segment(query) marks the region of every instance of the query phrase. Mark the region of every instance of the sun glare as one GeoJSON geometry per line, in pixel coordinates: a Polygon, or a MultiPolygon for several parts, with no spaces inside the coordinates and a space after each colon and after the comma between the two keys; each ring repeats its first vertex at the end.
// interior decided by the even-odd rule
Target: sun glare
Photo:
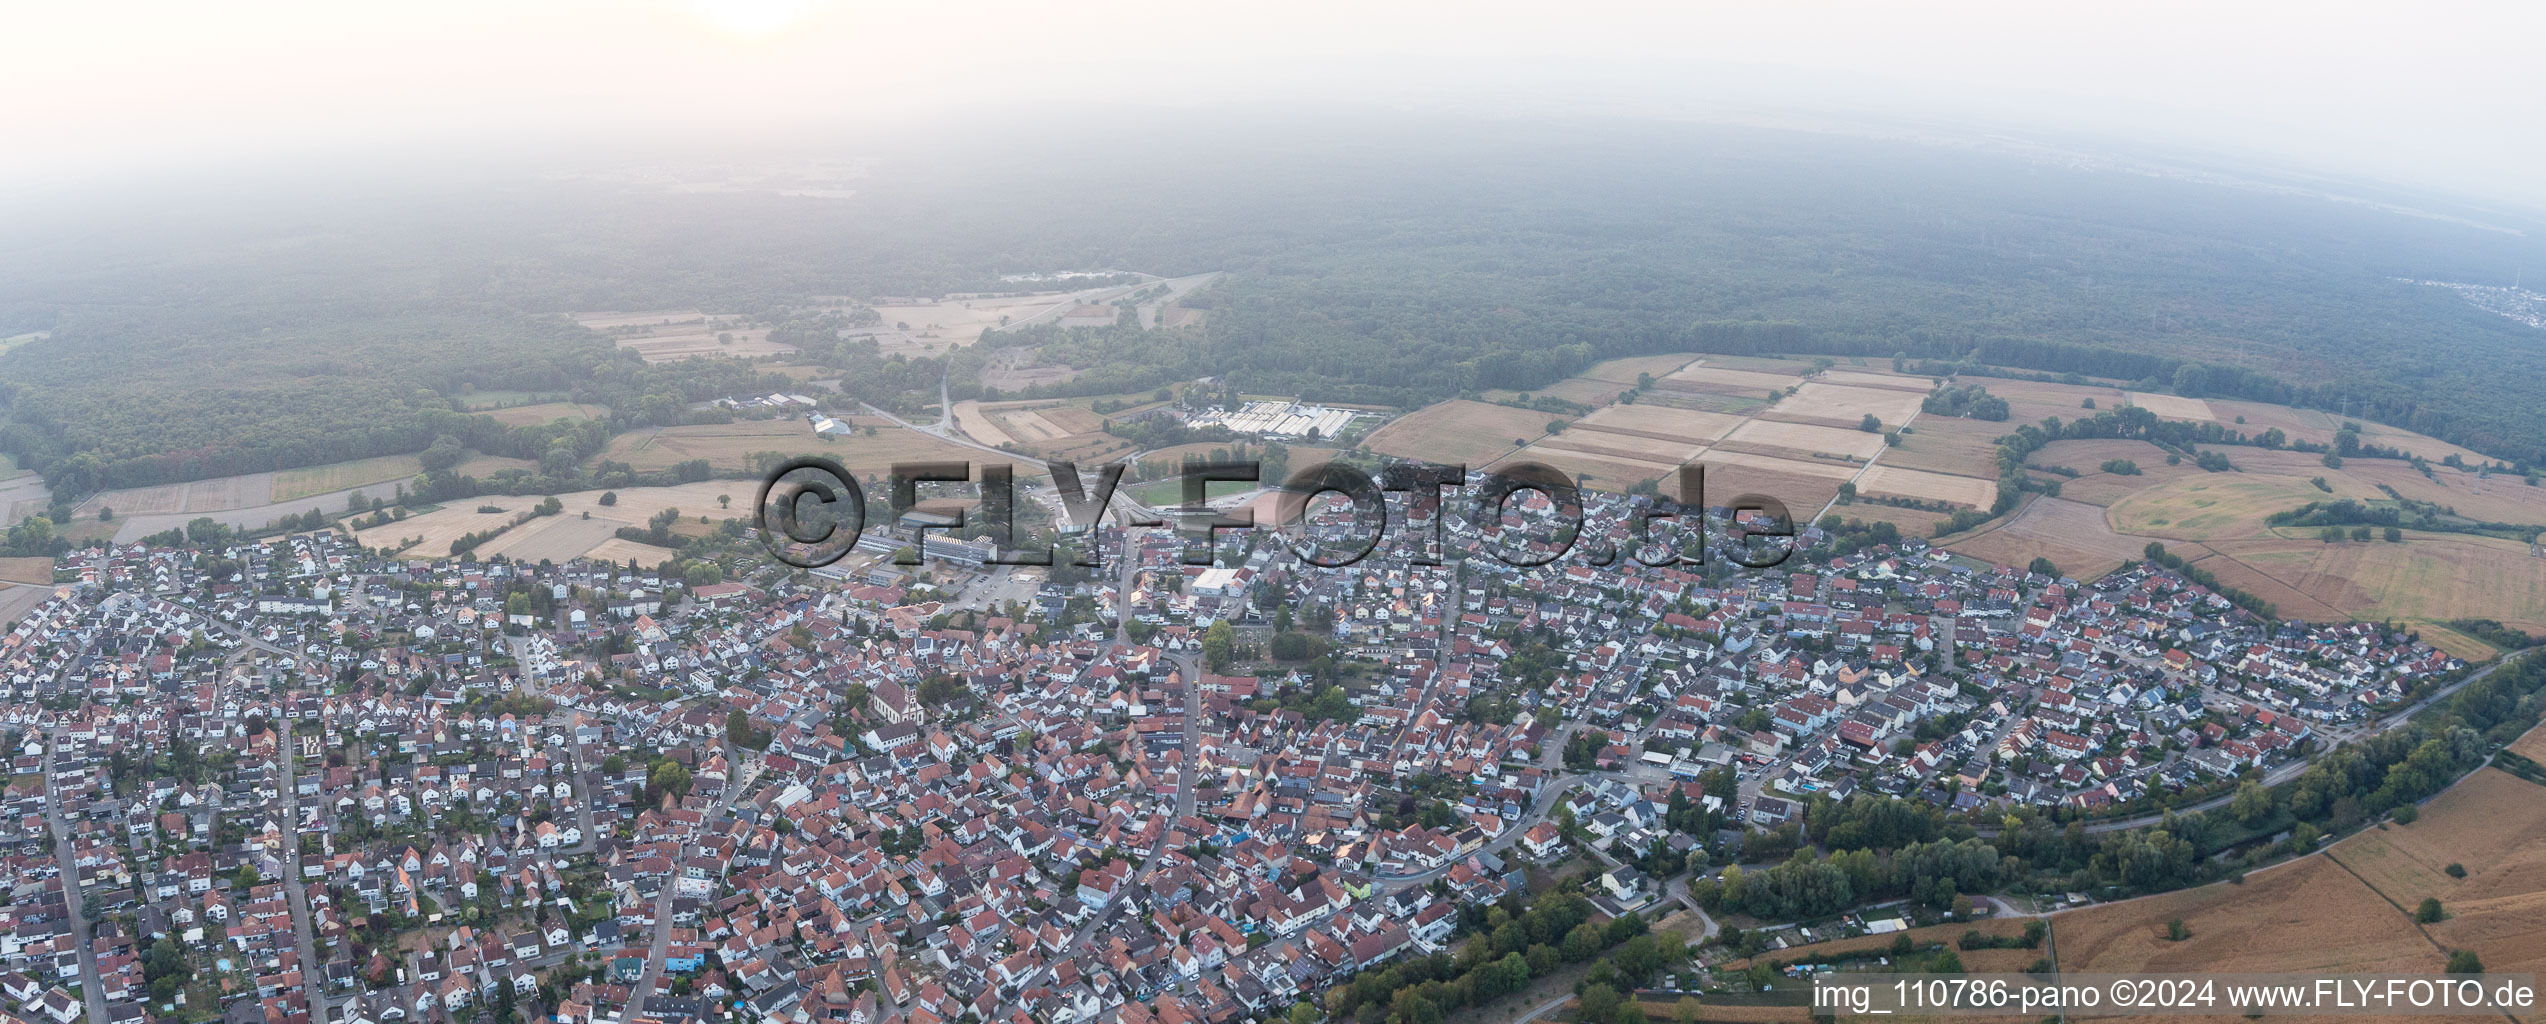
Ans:
{"type": "Polygon", "coordinates": [[[686,7],[718,31],[743,40],[756,41],[771,38],[800,22],[822,5],[822,0],[687,0],[686,7]]]}

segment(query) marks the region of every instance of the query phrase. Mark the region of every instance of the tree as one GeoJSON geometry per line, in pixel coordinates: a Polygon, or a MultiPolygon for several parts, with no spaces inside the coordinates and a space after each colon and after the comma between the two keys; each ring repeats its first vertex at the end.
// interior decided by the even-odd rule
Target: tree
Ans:
{"type": "Polygon", "coordinates": [[[606,491],[597,498],[597,504],[604,507],[608,507],[615,506],[618,501],[618,497],[615,491],[606,491]]]}
{"type": "Polygon", "coordinates": [[[1201,642],[1206,660],[1214,672],[1224,671],[1232,661],[1234,644],[1234,628],[1225,620],[1215,622],[1205,630],[1201,642]]]}
{"type": "Polygon", "coordinates": [[[2027,572],[2056,578],[2061,575],[2055,563],[2045,557],[2037,556],[2030,561],[2027,572]]]}
{"type": "Polygon", "coordinates": [[[2169,919],[2166,928],[2166,938],[2170,941],[2180,942],[2190,938],[2190,933],[2180,918],[2169,919]]]}
{"type": "Polygon", "coordinates": [[[2452,952],[2447,962],[2446,971],[2450,973],[2465,974],[2480,974],[2484,972],[2484,967],[2477,953],[2472,950],[2461,949],[2452,952]]]}
{"type": "Polygon", "coordinates": [[[2429,924],[2441,921],[2445,915],[2441,902],[2434,897],[2426,897],[2420,902],[2413,917],[2417,923],[2429,924]]]}
{"type": "Polygon", "coordinates": [[[2250,826],[2259,823],[2273,811],[2272,793],[2253,780],[2245,780],[2239,787],[2229,806],[2229,812],[2239,823],[2250,826]]]}
{"type": "Polygon", "coordinates": [[[1874,433],[1881,432],[1881,422],[1878,417],[1871,413],[1867,413],[1863,416],[1857,428],[1863,432],[1874,433]]]}
{"type": "Polygon", "coordinates": [[[2402,543],[2404,538],[2401,530],[2393,525],[2384,528],[2383,538],[2387,543],[2402,543]]]}
{"type": "Polygon", "coordinates": [[[1605,1021],[1610,1019],[1620,1003],[1620,995],[1608,985],[1595,983],[1587,986],[1578,996],[1581,1011],[1577,1019],[1584,1021],[1605,1021]]]}

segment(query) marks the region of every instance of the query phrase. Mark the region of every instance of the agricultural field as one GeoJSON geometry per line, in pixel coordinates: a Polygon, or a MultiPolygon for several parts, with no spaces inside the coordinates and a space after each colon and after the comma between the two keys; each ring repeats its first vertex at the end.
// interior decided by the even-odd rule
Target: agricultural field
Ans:
{"type": "Polygon", "coordinates": [[[1699,357],[1687,353],[1621,358],[1600,362],[1585,370],[1578,378],[1630,385],[1634,385],[1642,374],[1649,374],[1658,380],[1671,374],[1688,365],[1699,357]]]}
{"type": "Polygon", "coordinates": [[[47,557],[0,557],[0,583],[11,583],[49,586],[53,580],[54,559],[47,557]]]}
{"type": "Polygon", "coordinates": [[[2416,624],[2413,629],[2424,641],[2447,654],[2472,663],[2488,660],[2501,652],[2499,648],[2445,626],[2425,622],[2416,624]]]}
{"type": "Polygon", "coordinates": [[[559,401],[506,407],[487,411],[483,413],[508,426],[526,426],[543,424],[559,419],[578,421],[597,419],[609,414],[607,407],[564,401],[559,401]]]}
{"type": "Polygon", "coordinates": [[[1433,405],[1396,419],[1369,436],[1362,445],[1375,452],[1407,459],[1478,467],[1499,459],[1519,443],[1544,436],[1549,421],[1564,419],[1542,412],[1465,400],[1454,400],[1433,405]]]}
{"type": "Polygon", "coordinates": [[[2446,953],[2416,931],[2409,917],[2364,882],[2327,857],[2312,856],[2247,874],[2242,884],[2221,883],[2055,914],[2053,932],[2062,971],[2097,973],[2440,973],[2446,953]],[[2180,918],[2190,935],[2179,942],[2166,938],[2168,922],[2180,918]]]}
{"type": "Polygon", "coordinates": [[[521,562],[562,562],[587,555],[604,541],[615,539],[615,531],[626,523],[598,518],[587,520],[578,515],[544,517],[515,528],[477,549],[478,557],[502,556],[521,562]]]}
{"type": "Polygon", "coordinates": [[[2035,469],[2056,466],[2077,470],[2081,475],[2072,479],[2048,473],[2038,473],[2041,479],[2058,479],[2061,484],[2061,498],[2106,507],[2135,493],[2190,477],[2212,475],[2188,463],[2168,466],[2165,451],[2146,441],[2118,439],[2057,440],[2039,448],[2028,458],[2027,465],[2035,469]],[[2131,460],[2141,471],[2136,475],[2115,475],[2099,468],[2106,462],[2115,459],[2131,460]]]}
{"type": "Polygon", "coordinates": [[[672,549],[613,537],[585,552],[584,557],[620,564],[634,563],[641,567],[656,567],[675,560],[678,554],[672,549]]]}
{"type": "MultiPolygon", "coordinates": [[[[1879,953],[1888,949],[1895,940],[1895,934],[1872,934],[1799,945],[1761,953],[1756,960],[1777,963],[1807,963],[1849,954],[1879,953]]],[[[1921,948],[1938,942],[1955,949],[1962,934],[1973,930],[1989,936],[2020,937],[2031,917],[1996,917],[1961,923],[1938,924],[1909,929],[1906,933],[1921,948]]],[[[1967,970],[1973,973],[2018,972],[2047,952],[2041,949],[1956,950],[1967,970]]],[[[1736,958],[1723,966],[1729,969],[1745,969],[1754,961],[1736,958]]]]}
{"type": "MultiPolygon", "coordinates": [[[[2144,556],[2147,538],[2116,533],[2107,522],[2104,509],[2063,498],[2036,496],[2011,518],[1944,542],[1950,551],[1987,562],[2023,567],[2035,557],[2049,558],[2064,574],[2083,579],[2093,578],[2144,556]]],[[[2195,552],[2181,551],[2189,558],[2195,552]]]]}
{"type": "Polygon", "coordinates": [[[1885,522],[1893,524],[1905,538],[1927,538],[1931,536],[1936,525],[1948,521],[1945,513],[1861,501],[1833,508],[1830,513],[1845,519],[1870,523],[1885,522]]]}
{"type": "Polygon", "coordinates": [[[2194,422],[2214,422],[2218,419],[2207,402],[2196,398],[2140,392],[2125,392],[2129,404],[2143,408],[2162,419],[2184,420],[2194,422]]]}
{"type": "Polygon", "coordinates": [[[1901,439],[1901,444],[1886,451],[1879,461],[1884,465],[1993,480],[1996,476],[1996,439],[2008,433],[2014,423],[1922,415],[1901,439]]]}
{"type": "MultiPolygon", "coordinates": [[[[2546,630],[2546,559],[2536,558],[2525,543],[2488,537],[2407,530],[2401,544],[2379,540],[2326,543],[2313,536],[2207,542],[2223,559],[2200,563],[2228,585],[2265,593],[2265,582],[2310,597],[2349,618],[2443,621],[2471,617],[2494,618],[2520,630],[2546,630]]],[[[2284,606],[2284,615],[2301,614],[2284,606]]]]}
{"type": "MultiPolygon", "coordinates": [[[[0,527],[13,525],[27,517],[43,512],[50,506],[52,494],[40,476],[29,472],[0,481],[0,527]]],[[[95,522],[94,510],[91,510],[87,522],[95,522]]],[[[57,524],[58,527],[66,527],[71,524],[57,524]]]]}
{"type": "Polygon", "coordinates": [[[1923,396],[1935,390],[1936,378],[1845,368],[1833,368],[1818,375],[1817,380],[1834,385],[1906,390],[1923,396]]]}
{"type": "MultiPolygon", "coordinates": [[[[1706,466],[1706,501],[1721,507],[1746,494],[1775,498],[1799,524],[1807,522],[1837,497],[1839,485],[1855,472],[1844,464],[1820,460],[1804,461],[1711,450],[1698,459],[1706,466]]],[[[1673,487],[1665,486],[1665,492],[1684,499],[1673,487]]]]}
{"type": "MultiPolygon", "coordinates": [[[[2350,497],[2366,501],[2384,497],[2373,488],[2319,468],[2333,490],[2330,494],[2313,486],[2307,478],[2230,472],[2218,473],[2195,472],[2136,491],[2110,504],[2112,526],[2120,532],[2176,540],[2214,541],[2273,537],[2264,520],[2270,515],[2313,501],[2350,497]]],[[[2234,451],[2231,457],[2259,454],[2247,449],[2234,451]]]]}
{"type": "Polygon", "coordinates": [[[1996,486],[1994,481],[1936,473],[1877,464],[1866,469],[1857,480],[1857,491],[1866,494],[1900,496],[1926,500],[1951,502],[1984,510],[1995,500],[1996,486]]]}
{"type": "Polygon", "coordinates": [[[356,542],[367,548],[383,549],[418,557],[438,558],[448,556],[451,544],[467,534],[499,529],[538,502],[536,498],[500,496],[478,499],[467,499],[427,512],[353,533],[356,542]],[[479,512],[479,506],[499,508],[500,512],[479,512]]]}
{"type": "Polygon", "coordinates": [[[10,627],[52,596],[54,588],[50,586],[9,585],[0,587],[0,628],[10,627]]]}
{"type": "Polygon", "coordinates": [[[1634,435],[1670,441],[1687,441],[1703,444],[1721,439],[1743,421],[1740,416],[1658,406],[1639,403],[1628,405],[1615,405],[1600,409],[1575,422],[1569,429],[1634,435]]]}
{"type": "Polygon", "coordinates": [[[668,427],[628,432],[615,437],[598,459],[625,462],[640,471],[665,469],[685,460],[704,459],[719,472],[749,472],[752,452],[829,456],[859,475],[885,473],[893,462],[970,459],[978,463],[991,457],[980,451],[905,428],[881,427],[874,436],[860,435],[828,441],[816,437],[802,420],[785,419],[668,427]]]}
{"type": "Polygon", "coordinates": [[[2005,379],[1972,377],[1957,382],[1978,385],[2009,403],[2011,418],[2003,423],[2000,434],[2024,424],[2037,424],[2046,417],[2057,416],[2067,421],[2117,408],[2124,404],[2124,393],[2116,388],[2093,385],[2074,385],[2005,379]],[[2085,409],[2083,403],[2090,399],[2096,404],[2093,410],[2085,409]]]}
{"type": "Polygon", "coordinates": [[[745,318],[735,314],[710,314],[692,309],[677,310],[588,312],[572,314],[577,324],[608,335],[618,347],[636,352],[649,364],[703,356],[754,357],[794,353],[794,347],[767,341],[768,328],[741,326],[745,318]]]}
{"type": "Polygon", "coordinates": [[[2430,467],[2437,480],[2424,477],[2410,465],[2393,460],[2350,459],[2339,472],[2374,487],[2384,483],[2410,499],[2435,503],[2469,518],[2486,521],[2546,525],[2546,486],[2531,487],[2517,475],[2498,475],[2483,480],[2475,473],[2435,464],[2430,467]]]}
{"type": "MultiPolygon", "coordinates": [[[[1823,454],[1843,455],[1860,463],[1885,449],[1885,442],[1880,434],[1853,429],[1815,424],[1753,419],[1732,430],[1724,439],[1725,443],[1769,449],[1774,453],[1808,457],[1823,454]]],[[[1798,396],[1778,404],[1776,408],[1782,413],[1802,399],[1798,396]]]]}
{"type": "Polygon", "coordinates": [[[1724,360],[1711,357],[1657,379],[1656,389],[1706,392],[1764,398],[1770,393],[1801,384],[1804,380],[1800,374],[1768,372],[1726,366],[1724,360]]]}
{"type": "MultiPolygon", "coordinates": [[[[393,484],[408,480],[422,472],[419,458],[409,455],[397,455],[272,473],[271,496],[273,501],[291,501],[345,489],[393,484]]],[[[391,493],[385,492],[371,496],[389,498],[391,493]]]]}
{"type": "MultiPolygon", "coordinates": [[[[1793,395],[1775,402],[1771,408],[1776,416],[1839,424],[1853,430],[1866,414],[1874,415],[1886,429],[1908,423],[1920,410],[1925,392],[1886,387],[1867,387],[1838,384],[1818,379],[1803,383],[1793,395]]],[[[1920,378],[1896,378],[1906,380],[1924,380],[1920,378]]]]}

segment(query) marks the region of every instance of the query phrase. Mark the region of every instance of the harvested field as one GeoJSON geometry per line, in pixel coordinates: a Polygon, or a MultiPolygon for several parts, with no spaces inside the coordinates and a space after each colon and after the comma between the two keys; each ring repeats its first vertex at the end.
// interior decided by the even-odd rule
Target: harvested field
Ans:
{"type": "Polygon", "coordinates": [[[1993,395],[2006,399],[2010,406],[2010,417],[2000,432],[2024,424],[2034,424],[2049,416],[2072,420],[2117,408],[2124,404],[2124,393],[2116,388],[2093,385],[2073,385],[1974,377],[1958,379],[1955,383],[1979,385],[1993,395]],[[2086,410],[2082,404],[2089,399],[2095,401],[2096,409],[2086,410]]]}
{"type": "Polygon", "coordinates": [[[2281,429],[2289,439],[2331,444],[2340,425],[2339,418],[2321,411],[2239,400],[2207,399],[2212,412],[2222,424],[2250,435],[2259,435],[2270,429],[2281,429]],[[2241,424],[2235,422],[2240,416],[2246,421],[2241,424]]]}
{"type": "Polygon", "coordinates": [[[450,554],[450,545],[465,535],[499,529],[539,500],[535,498],[502,496],[466,500],[428,512],[354,533],[355,541],[365,547],[384,549],[417,557],[442,558],[450,554]],[[493,513],[477,511],[481,505],[503,509],[493,513]]]}
{"type": "Polygon", "coordinates": [[[1501,389],[1487,392],[1483,397],[1495,401],[1524,400],[1535,397],[1550,397],[1590,407],[1606,406],[1631,387],[1630,383],[1622,383],[1578,376],[1557,381],[1544,387],[1528,391],[1501,389]]]}
{"type": "Polygon", "coordinates": [[[627,462],[639,471],[665,469],[685,460],[704,459],[720,471],[750,471],[750,455],[755,452],[828,456],[859,475],[886,473],[894,462],[933,460],[970,460],[979,463],[992,458],[979,451],[904,428],[883,427],[873,436],[863,435],[828,441],[816,437],[804,423],[792,419],[667,427],[627,432],[615,438],[599,459],[627,462]]]}
{"type": "Polygon", "coordinates": [[[1026,442],[1037,442],[1053,440],[1070,433],[1047,420],[1040,412],[1032,410],[1016,410],[993,414],[994,418],[1005,425],[1010,436],[1026,442]]]}
{"type": "Polygon", "coordinates": [[[2386,484],[2408,498],[2455,509],[2462,516],[2485,521],[2546,525],[2546,486],[2530,487],[2520,476],[2504,474],[2481,480],[2477,474],[2435,464],[2431,468],[2438,481],[2424,477],[2409,464],[2393,460],[2349,459],[2339,471],[2323,471],[2329,477],[2338,472],[2372,486],[2386,484]]]}
{"type": "Polygon", "coordinates": [[[2062,479],[2053,474],[2040,474],[2047,479],[2060,479],[2063,498],[2105,507],[2143,490],[2187,477],[2209,475],[2190,463],[2167,466],[2164,450],[2144,441],[2116,439],[2054,441],[2035,451],[2026,464],[2036,469],[2055,465],[2080,471],[2080,477],[2062,479]],[[2101,470],[2102,463],[2115,459],[2130,459],[2141,471],[2138,475],[2117,475],[2101,470]]]}
{"type": "MultiPolygon", "coordinates": [[[[1884,449],[1885,443],[1880,434],[1833,426],[1754,419],[1740,425],[1725,436],[1724,441],[1784,450],[1806,457],[1819,453],[1842,454],[1859,461],[1869,459],[1884,449]]],[[[1799,398],[1778,404],[1781,411],[1798,402],[1799,398]]]]}
{"type": "Polygon", "coordinates": [[[2442,625],[2427,622],[2415,624],[2414,628],[2424,642],[2443,652],[2470,662],[2482,662],[2495,656],[2501,652],[2490,644],[2442,625]]]}
{"type": "Polygon", "coordinates": [[[1901,444],[1886,451],[1880,459],[1884,465],[1995,480],[1996,473],[1996,439],[2008,433],[2009,423],[1921,415],[1907,434],[1902,435],[1901,444]]]}
{"type": "Polygon", "coordinates": [[[1860,493],[1901,496],[1929,500],[1947,501],[1978,508],[1987,508],[1995,500],[1996,484],[1990,481],[1876,464],[1868,468],[1856,481],[1860,493]]]}
{"type": "Polygon", "coordinates": [[[2316,855],[2248,874],[2241,886],[2223,883],[2061,913],[2054,917],[2054,935],[2062,971],[2104,973],[2316,972],[2350,974],[2383,972],[2437,974],[2446,957],[2387,900],[2333,861],[2316,855]],[[2180,918],[2191,935],[2180,943],[2165,938],[2167,922],[2180,918]]]}
{"type": "MultiPolygon", "coordinates": [[[[52,494],[40,476],[30,472],[0,480],[0,527],[13,525],[32,515],[46,512],[50,504],[52,494]]],[[[61,528],[68,528],[73,524],[56,524],[61,528]]],[[[88,521],[95,522],[93,511],[88,521]]]]}
{"type": "Polygon", "coordinates": [[[1640,374],[1649,374],[1658,379],[1666,377],[1688,365],[1698,357],[1685,353],[1609,359],[1596,364],[1584,371],[1578,378],[1630,385],[1637,383],[1640,374]]]}
{"type": "Polygon", "coordinates": [[[975,399],[955,403],[952,413],[956,426],[962,433],[983,444],[996,447],[1014,443],[1016,439],[1009,434],[983,411],[982,404],[975,399]]]}
{"type": "Polygon", "coordinates": [[[668,548],[612,537],[585,553],[584,558],[622,564],[632,561],[640,567],[656,567],[677,559],[677,553],[668,548]]]}
{"type": "Polygon", "coordinates": [[[2067,575],[2083,579],[2097,577],[2123,564],[2142,558],[2148,538],[2119,534],[2108,525],[2103,508],[2060,498],[2037,496],[2009,520],[1966,535],[1947,544],[1951,551],[1993,563],[2022,567],[2035,557],[2048,558],[2067,575]]]}
{"type": "Polygon", "coordinates": [[[1645,436],[1576,429],[1543,439],[1535,444],[1534,448],[1551,447],[1605,454],[1628,459],[1675,465],[1695,457],[1706,445],[1698,442],[1663,440],[1645,436]]]}
{"type": "Polygon", "coordinates": [[[1443,402],[1396,419],[1368,437],[1362,446],[1375,452],[1415,460],[1477,467],[1497,460],[1511,450],[1515,442],[1542,438],[1551,419],[1563,419],[1541,412],[1465,400],[1443,402]]]}
{"type": "Polygon", "coordinates": [[[2314,487],[2307,478],[2231,472],[2209,473],[2198,472],[2146,487],[2110,504],[2112,525],[2121,532],[2164,538],[2207,541],[2272,537],[2264,521],[2269,515],[2315,501],[2346,497],[2368,500],[2384,497],[2374,489],[2329,472],[2323,473],[2334,490],[2331,495],[2314,487]]]}
{"type": "Polygon", "coordinates": [[[600,418],[608,414],[607,407],[562,401],[509,407],[487,411],[483,413],[508,426],[538,425],[561,419],[580,421],[600,418]]]}
{"type": "Polygon", "coordinates": [[[1890,389],[1909,390],[1923,396],[1935,389],[1935,380],[1929,377],[1840,368],[1823,371],[1816,379],[1829,384],[1890,389]]]}
{"type": "Polygon", "coordinates": [[[1721,438],[1742,422],[1739,416],[1655,406],[1640,403],[1603,408],[1575,422],[1572,429],[1581,430],[1587,429],[1665,439],[1710,442],[1721,438]]]}
{"type": "MultiPolygon", "coordinates": [[[[1787,507],[1788,514],[1801,524],[1835,499],[1839,485],[1854,472],[1841,463],[1815,463],[1711,450],[1698,459],[1705,468],[1706,502],[1713,506],[1728,506],[1737,498],[1748,496],[1772,497],[1787,507]]],[[[1665,494],[1676,494],[1676,487],[1665,486],[1665,494]]],[[[1675,478],[1665,477],[1666,486],[1675,478]]]]}
{"type": "Polygon", "coordinates": [[[1885,428],[1897,427],[1908,422],[1920,409],[1924,399],[1923,393],[1889,388],[1856,387],[1815,380],[1803,384],[1795,394],[1774,404],[1773,411],[1779,416],[1840,424],[1853,429],[1866,414],[1875,415],[1885,428]]]}
{"type": "Polygon", "coordinates": [[[50,586],[0,585],[0,628],[10,627],[52,596],[54,588],[50,586]]]}
{"type": "Polygon", "coordinates": [[[1867,523],[1886,522],[1893,524],[1904,538],[1927,538],[1932,536],[1934,527],[1950,518],[1946,514],[1922,509],[1907,508],[1871,502],[1861,501],[1835,507],[1830,512],[1844,519],[1862,521],[1867,523]]]}
{"type": "Polygon", "coordinates": [[[560,563],[583,556],[605,541],[613,539],[616,529],[632,524],[603,518],[583,519],[579,515],[544,517],[514,529],[476,550],[480,557],[504,556],[517,561],[530,562],[550,561],[560,563]]]}
{"type": "Polygon", "coordinates": [[[0,557],[0,582],[45,586],[49,587],[53,581],[54,558],[49,557],[0,557]]]}
{"type": "Polygon", "coordinates": [[[2197,553],[2185,545],[2168,543],[2169,549],[2204,571],[2216,575],[2222,584],[2244,590],[2273,605],[2278,616],[2315,622],[2338,621],[2349,617],[2340,609],[2328,603],[2319,595],[2296,589],[2244,563],[2201,545],[2197,553]]]}
{"type": "Polygon", "coordinates": [[[154,515],[197,514],[254,507],[273,503],[274,473],[255,473],[186,482],[100,492],[78,505],[73,518],[93,518],[100,508],[112,508],[118,518],[154,515]]]}
{"type": "Polygon", "coordinates": [[[2217,418],[2207,403],[2201,399],[2142,392],[2126,392],[2130,404],[2147,409],[2160,418],[2212,423],[2217,418]]]}
{"type": "Polygon", "coordinates": [[[2546,764],[2546,724],[2532,729],[2509,745],[2506,749],[2546,764]]]}
{"type": "Polygon", "coordinates": [[[2367,829],[2341,841],[2329,852],[2370,886],[2397,904],[2410,908],[2426,897],[2438,897],[2446,907],[2455,907],[2460,891],[2487,888],[2495,870],[2512,870],[2511,861],[2523,858],[2540,862],[2536,866],[2546,869],[2546,798],[2546,789],[2496,769],[2480,769],[2425,804],[2416,822],[2367,829]],[[2461,864],[2469,873],[2465,879],[2451,878],[2444,869],[2451,863],[2461,864]]]}
{"type": "Polygon", "coordinates": [[[518,469],[535,472],[539,467],[535,460],[478,454],[470,456],[454,467],[454,472],[464,476],[483,476],[506,469],[518,469]]]}
{"type": "Polygon", "coordinates": [[[1626,492],[1645,480],[1667,481],[1675,477],[1678,464],[1589,452],[1567,446],[1552,440],[1530,446],[1491,468],[1502,468],[1524,462],[1543,463],[1574,477],[1582,487],[1614,492],[1626,492]]]}
{"type": "MultiPolygon", "coordinates": [[[[416,456],[398,455],[274,472],[272,476],[272,500],[278,502],[297,500],[320,494],[352,488],[404,482],[421,473],[420,461],[416,456]]],[[[392,494],[384,492],[373,496],[387,499],[392,494]]]]}
{"type": "Polygon", "coordinates": [[[2208,545],[2241,568],[2203,563],[2227,585],[2238,586],[2261,577],[2313,597],[2350,618],[2435,620],[2487,617],[2530,632],[2546,630],[2546,561],[2533,556],[2525,543],[2479,536],[2408,531],[2402,544],[2380,540],[2325,543],[2315,537],[2214,541],[2208,545]]]}
{"type": "Polygon", "coordinates": [[[1724,366],[1712,358],[1674,372],[1657,380],[1656,387],[1677,390],[1692,390],[1757,396],[1803,383],[1801,375],[1761,372],[1724,366]]]}
{"type": "Polygon", "coordinates": [[[1661,407],[1726,414],[1738,417],[1747,415],[1767,404],[1763,398],[1687,391],[1673,391],[1656,389],[1645,393],[1636,401],[1638,406],[1661,407]]]}
{"type": "Polygon", "coordinates": [[[635,351],[648,363],[670,362],[689,358],[719,356],[747,358],[795,353],[793,346],[767,341],[768,329],[735,327],[721,330],[684,330],[674,327],[665,333],[639,337],[622,337],[615,339],[618,347],[635,351]],[[729,335],[731,342],[722,340],[729,335]]]}
{"type": "Polygon", "coordinates": [[[2483,465],[2495,460],[2468,449],[2407,430],[2383,424],[2361,421],[2363,443],[2402,450],[2411,454],[2417,454],[2434,463],[2440,462],[2453,453],[2469,465],[2483,465]]]}

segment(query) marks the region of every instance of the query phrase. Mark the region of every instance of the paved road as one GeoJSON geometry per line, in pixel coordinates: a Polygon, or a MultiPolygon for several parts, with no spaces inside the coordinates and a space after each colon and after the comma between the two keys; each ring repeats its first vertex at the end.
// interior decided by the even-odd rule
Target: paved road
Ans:
{"type": "Polygon", "coordinates": [[[89,1022],[102,1022],[108,1019],[102,983],[92,943],[92,930],[85,914],[72,834],[62,813],[63,795],[58,780],[58,763],[65,730],[57,728],[49,734],[45,763],[45,773],[48,787],[47,818],[56,841],[56,854],[69,918],[77,948],[77,955],[89,1022]]]}
{"type": "MultiPolygon", "coordinates": [[[[674,894],[682,860],[697,852],[696,844],[684,842],[682,857],[675,861],[673,877],[666,879],[656,902],[654,933],[649,944],[645,968],[631,991],[630,999],[620,1020],[635,1021],[644,1016],[645,1004],[659,982],[665,961],[672,924],[674,894]]],[[[729,779],[718,802],[701,821],[699,831],[704,834],[718,827],[729,812],[734,799],[757,778],[758,766],[738,748],[728,747],[733,777],[729,779]]],[[[586,835],[589,844],[593,837],[586,835]]]]}
{"type": "MultiPolygon", "coordinates": [[[[296,790],[297,750],[293,737],[291,717],[287,714],[276,717],[280,748],[278,759],[281,796],[284,808],[283,853],[284,880],[301,964],[302,975],[314,1024],[328,1024],[333,1009],[325,992],[325,972],[315,944],[313,918],[302,878],[299,839],[301,828],[296,790]]],[[[349,994],[344,1001],[351,1002],[355,997],[349,994]]]]}

